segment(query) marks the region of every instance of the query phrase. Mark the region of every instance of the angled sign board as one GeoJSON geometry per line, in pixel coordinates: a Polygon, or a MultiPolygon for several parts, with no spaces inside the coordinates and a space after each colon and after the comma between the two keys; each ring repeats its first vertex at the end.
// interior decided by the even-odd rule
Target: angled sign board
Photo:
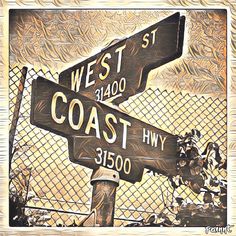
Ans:
{"type": "Polygon", "coordinates": [[[59,75],[59,84],[68,88],[93,100],[99,101],[103,101],[113,98],[113,103],[117,105],[126,100],[131,96],[143,91],[145,88],[149,71],[173,60],[181,56],[182,54],[184,33],[185,17],[180,15],[180,13],[176,13],[161,21],[129,37],[112,44],[104,49],[100,52],[73,66],[63,71],[59,75]]]}
{"type": "Polygon", "coordinates": [[[118,171],[120,175],[121,179],[134,183],[141,180],[144,167],[169,175],[176,175],[177,136],[168,133],[153,126],[131,117],[124,113],[113,109],[101,103],[99,103],[68,89],[43,78],[39,77],[37,80],[33,81],[32,87],[31,110],[31,123],[41,128],[51,131],[68,139],[69,155],[71,161],[93,169],[103,166],[118,171]]]}

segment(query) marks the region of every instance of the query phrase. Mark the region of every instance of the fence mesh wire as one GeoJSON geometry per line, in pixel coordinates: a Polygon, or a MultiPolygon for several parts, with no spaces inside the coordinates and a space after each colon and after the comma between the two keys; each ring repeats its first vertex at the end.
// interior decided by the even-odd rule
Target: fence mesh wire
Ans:
{"type": "MultiPolygon", "coordinates": [[[[59,74],[46,71],[30,69],[27,74],[23,94],[14,140],[10,177],[10,195],[20,195],[25,201],[25,212],[30,218],[32,225],[57,226],[68,226],[79,223],[90,211],[92,188],[90,184],[91,170],[70,162],[68,157],[67,140],[59,136],[36,127],[30,124],[31,84],[39,75],[56,82],[59,74]]],[[[203,135],[198,145],[202,152],[208,141],[216,141],[219,145],[222,158],[226,159],[226,100],[224,99],[199,96],[158,89],[154,91],[149,89],[142,93],[132,97],[121,105],[122,109],[127,111],[129,115],[176,135],[182,135],[193,128],[198,129],[203,135]]],[[[174,189],[168,178],[162,175],[150,173],[146,169],[141,183],[131,184],[121,180],[117,192],[115,210],[115,221],[114,226],[124,226],[131,222],[150,217],[151,214],[163,212],[176,201],[176,197],[182,197],[186,203],[204,204],[203,194],[196,194],[186,186],[182,185],[174,189]]],[[[12,122],[15,103],[18,91],[19,79],[21,75],[21,67],[10,68],[9,77],[9,105],[10,109],[9,120],[9,127],[12,122]]],[[[226,179],[226,170],[216,170],[210,175],[222,179],[226,179]]],[[[170,213],[169,218],[175,221],[175,215],[170,213]]]]}

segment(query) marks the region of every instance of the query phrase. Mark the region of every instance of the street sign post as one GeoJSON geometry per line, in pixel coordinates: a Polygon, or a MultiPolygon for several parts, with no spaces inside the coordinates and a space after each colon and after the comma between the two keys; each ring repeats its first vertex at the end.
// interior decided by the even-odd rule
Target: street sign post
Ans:
{"type": "Polygon", "coordinates": [[[43,78],[39,77],[37,80],[33,81],[31,103],[31,123],[41,128],[48,130],[65,137],[68,139],[69,155],[71,161],[96,170],[100,165],[119,172],[121,179],[134,183],[141,180],[144,167],[168,175],[177,175],[176,165],[177,156],[177,136],[168,133],[127,115],[127,114],[117,111],[101,103],[99,103],[77,93],[43,78]]]}
{"type": "Polygon", "coordinates": [[[127,38],[121,40],[112,44],[97,54],[63,71],[59,75],[59,84],[68,88],[93,100],[100,101],[104,101],[111,98],[116,99],[112,101],[116,105],[126,100],[131,96],[143,91],[145,89],[147,78],[149,71],[173,60],[181,56],[183,44],[185,17],[180,15],[178,12],[169,17],[127,38]]]}
{"type": "MultiPolygon", "coordinates": [[[[133,183],[141,181],[143,173],[145,167],[162,174],[169,176],[177,175],[177,137],[153,126],[131,117],[124,113],[111,108],[100,102],[108,99],[117,105],[145,89],[149,71],[173,60],[181,56],[182,52],[185,18],[177,13],[127,38],[111,44],[99,53],[83,61],[60,73],[59,78],[59,85],[40,77],[32,83],[31,113],[30,118],[32,124],[68,138],[69,157],[71,161],[93,169],[91,180],[93,187],[93,194],[91,208],[95,219],[92,225],[107,226],[113,226],[116,189],[120,179],[133,183]]],[[[91,217],[83,222],[86,226],[91,217]]]]}

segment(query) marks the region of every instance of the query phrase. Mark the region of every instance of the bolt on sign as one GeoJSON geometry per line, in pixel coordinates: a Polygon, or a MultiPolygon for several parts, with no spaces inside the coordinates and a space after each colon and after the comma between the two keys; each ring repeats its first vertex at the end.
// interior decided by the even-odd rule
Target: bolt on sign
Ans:
{"type": "Polygon", "coordinates": [[[59,76],[59,84],[68,88],[78,93],[97,101],[104,101],[108,99],[113,99],[113,103],[116,105],[126,100],[131,96],[143,91],[145,88],[149,71],[173,60],[181,56],[183,44],[185,17],[180,15],[180,13],[175,13],[169,17],[129,37],[113,43],[97,54],[61,72],[59,76]]]}
{"type": "Polygon", "coordinates": [[[177,156],[177,136],[168,133],[136,119],[131,117],[124,113],[92,100],[71,90],[40,77],[33,81],[32,87],[31,108],[30,120],[32,124],[65,137],[68,139],[69,153],[69,157],[71,161],[96,170],[100,165],[118,171],[121,179],[134,183],[141,180],[143,173],[144,167],[168,175],[177,175],[176,165],[177,156]]]}

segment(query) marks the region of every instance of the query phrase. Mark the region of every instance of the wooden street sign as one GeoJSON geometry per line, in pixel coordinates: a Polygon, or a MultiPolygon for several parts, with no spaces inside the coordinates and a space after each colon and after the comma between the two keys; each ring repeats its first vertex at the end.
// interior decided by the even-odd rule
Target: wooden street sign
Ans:
{"type": "Polygon", "coordinates": [[[164,131],[131,117],[124,113],[113,109],[101,103],[99,103],[68,89],[43,78],[40,77],[32,83],[31,112],[30,118],[32,124],[65,137],[68,139],[69,153],[69,157],[71,161],[93,169],[103,166],[118,171],[121,179],[134,183],[141,180],[144,166],[152,170],[169,175],[177,175],[176,165],[177,156],[177,137],[164,131]]]}
{"type": "Polygon", "coordinates": [[[111,98],[115,99],[112,103],[118,104],[126,100],[131,96],[143,91],[145,88],[149,71],[173,60],[181,56],[183,44],[185,17],[180,15],[178,12],[169,17],[129,37],[112,44],[97,54],[61,72],[59,76],[59,84],[94,100],[99,101],[104,101],[111,98]]]}

